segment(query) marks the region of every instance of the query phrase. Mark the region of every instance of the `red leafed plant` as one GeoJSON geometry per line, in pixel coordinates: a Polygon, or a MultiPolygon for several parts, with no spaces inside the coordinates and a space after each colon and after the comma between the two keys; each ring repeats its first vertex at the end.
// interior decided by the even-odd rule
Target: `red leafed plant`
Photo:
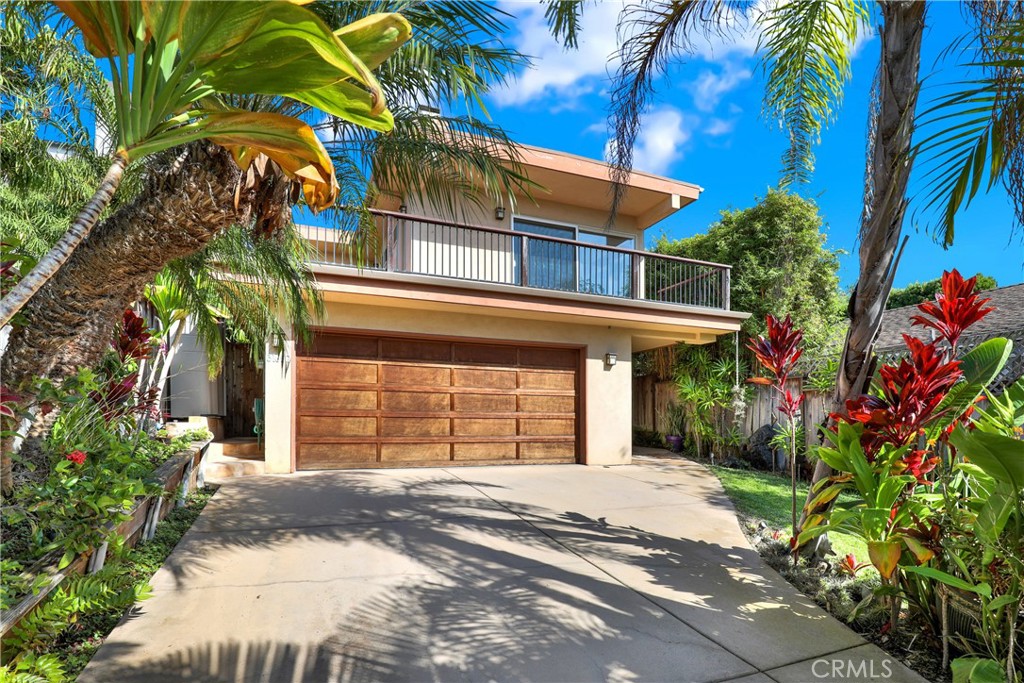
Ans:
{"type": "Polygon", "coordinates": [[[129,359],[140,360],[147,357],[152,350],[151,334],[145,320],[129,308],[124,311],[121,325],[112,344],[122,361],[129,359]]]}
{"type": "Polygon", "coordinates": [[[943,273],[941,280],[941,291],[936,294],[935,301],[923,303],[917,306],[923,315],[916,315],[911,318],[912,325],[918,325],[934,329],[949,344],[951,352],[955,355],[959,338],[967,328],[979,321],[995,309],[982,307],[991,300],[982,298],[974,291],[977,276],[965,280],[955,268],[943,273]]]}
{"type": "Polygon", "coordinates": [[[855,576],[858,572],[867,567],[872,566],[868,563],[858,562],[854,554],[850,553],[841,558],[838,563],[838,568],[841,573],[851,576],[855,576]]]}
{"type": "Polygon", "coordinates": [[[795,395],[785,387],[803,351],[801,345],[803,338],[802,330],[795,328],[789,314],[781,321],[769,313],[766,317],[767,336],[759,336],[750,340],[747,346],[753,353],[762,366],[770,373],[772,377],[755,377],[748,380],[753,383],[771,386],[779,396],[780,404],[777,409],[788,418],[789,423],[790,451],[789,455],[792,489],[792,529],[794,542],[790,544],[795,547],[797,521],[796,466],[796,418],[804,397],[802,392],[795,395]]]}
{"type": "MultiPolygon", "coordinates": [[[[942,275],[942,291],[936,295],[936,301],[923,303],[917,307],[921,314],[911,317],[912,324],[931,328],[939,331],[940,337],[927,343],[908,335],[902,335],[910,355],[895,365],[883,365],[879,371],[878,387],[881,395],[866,395],[847,401],[846,410],[832,415],[834,420],[865,425],[860,444],[868,460],[872,462],[883,446],[889,445],[896,448],[911,445],[929,422],[941,416],[940,405],[950,390],[963,376],[959,360],[955,360],[956,346],[964,331],[991,312],[994,308],[982,308],[989,299],[981,299],[973,290],[976,278],[964,280],[957,270],[942,275]]],[[[911,449],[901,460],[899,468],[926,484],[924,477],[939,462],[935,456],[923,450],[911,449]]]]}

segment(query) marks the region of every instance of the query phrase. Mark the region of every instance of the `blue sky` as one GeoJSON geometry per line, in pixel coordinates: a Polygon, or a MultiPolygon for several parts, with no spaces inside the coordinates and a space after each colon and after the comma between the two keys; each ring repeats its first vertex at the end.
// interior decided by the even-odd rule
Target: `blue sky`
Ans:
{"type": "MultiPolygon", "coordinates": [[[[696,54],[676,66],[658,83],[659,95],[646,116],[635,154],[636,168],[699,184],[706,189],[699,201],[650,230],[652,240],[662,230],[674,239],[706,230],[724,208],[745,208],[777,181],[784,136],[760,117],[763,80],[753,54],[757,36],[749,31],[730,44],[719,41],[698,43],[696,54]]],[[[511,87],[492,93],[486,101],[491,117],[518,141],[601,159],[607,142],[608,58],[616,46],[615,25],[619,2],[597,2],[586,9],[579,51],[567,52],[549,37],[543,18],[544,6],[532,0],[501,2],[501,7],[515,16],[504,40],[534,58],[534,68],[523,70],[511,87]]],[[[841,260],[841,282],[844,287],[854,284],[858,270],[856,238],[861,208],[868,97],[879,48],[879,39],[868,29],[859,41],[846,101],[834,125],[825,132],[818,147],[815,180],[797,190],[818,203],[828,227],[829,246],[850,252],[841,260]]],[[[1019,236],[1011,237],[1012,210],[1001,186],[974,201],[958,223],[956,244],[947,251],[935,244],[926,232],[904,224],[910,239],[895,285],[939,277],[943,269],[956,267],[966,274],[985,272],[1005,285],[1024,281],[1024,247],[1019,236]]],[[[932,3],[922,63],[923,72],[932,72],[938,54],[966,28],[958,2],[932,3]]],[[[962,79],[966,73],[947,62],[932,80],[942,83],[962,79]]]]}

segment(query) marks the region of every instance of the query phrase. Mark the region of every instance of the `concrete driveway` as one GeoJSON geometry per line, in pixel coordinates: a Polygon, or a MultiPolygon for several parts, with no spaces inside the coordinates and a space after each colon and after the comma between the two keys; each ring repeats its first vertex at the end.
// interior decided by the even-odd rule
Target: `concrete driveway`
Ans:
{"type": "Polygon", "coordinates": [[[638,459],[634,465],[614,467],[549,466],[357,471],[257,477],[225,483],[153,581],[156,595],[116,628],[79,680],[96,683],[197,681],[291,683],[407,681],[744,681],[923,681],[815,606],[761,562],[741,533],[733,511],[715,477],[691,462],[638,459]]]}

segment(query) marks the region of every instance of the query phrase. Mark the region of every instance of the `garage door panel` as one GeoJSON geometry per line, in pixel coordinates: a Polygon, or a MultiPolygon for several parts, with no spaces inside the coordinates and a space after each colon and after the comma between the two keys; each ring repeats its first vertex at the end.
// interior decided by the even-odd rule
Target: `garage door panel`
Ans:
{"type": "Polygon", "coordinates": [[[381,436],[448,436],[450,432],[450,422],[448,418],[424,418],[420,417],[410,418],[382,417],[381,436]]]}
{"type": "Polygon", "coordinates": [[[362,467],[448,466],[462,464],[575,462],[578,454],[579,349],[529,347],[512,344],[429,339],[409,339],[341,334],[334,340],[322,340],[308,347],[300,347],[297,362],[295,424],[298,469],[328,469],[362,467]],[[326,356],[309,356],[311,350],[321,350],[326,356]]]}
{"type": "Polygon", "coordinates": [[[300,345],[300,353],[308,357],[322,356],[344,358],[358,358],[377,359],[379,352],[379,339],[375,337],[359,335],[331,334],[315,335],[312,344],[308,346],[300,345]]]}
{"type": "Polygon", "coordinates": [[[297,374],[297,383],[304,384],[335,386],[341,384],[377,384],[377,365],[373,363],[357,363],[331,360],[305,359],[300,365],[297,374]]]}
{"type": "Polygon", "coordinates": [[[575,370],[578,366],[579,353],[577,349],[536,347],[521,347],[519,353],[519,364],[524,367],[551,368],[559,368],[575,370]]]}
{"type": "Polygon", "coordinates": [[[514,366],[517,361],[518,351],[517,347],[504,345],[494,345],[455,343],[453,357],[455,363],[464,364],[482,364],[500,366],[514,366]]]}
{"type": "Polygon", "coordinates": [[[513,442],[497,443],[454,443],[454,449],[455,461],[466,460],[486,461],[503,460],[515,460],[517,456],[517,444],[513,442]]]}
{"type": "Polygon", "coordinates": [[[448,411],[450,404],[450,393],[386,391],[382,395],[382,410],[388,412],[429,412],[448,411]]]}
{"type": "Polygon", "coordinates": [[[530,436],[573,436],[575,433],[575,419],[520,419],[520,434],[530,436]]]}
{"type": "Polygon", "coordinates": [[[451,346],[449,342],[418,340],[390,339],[383,339],[381,343],[381,356],[383,360],[409,360],[447,362],[451,362],[452,352],[451,346]]]}
{"type": "Polygon", "coordinates": [[[349,437],[376,436],[377,426],[377,417],[343,417],[299,416],[297,433],[298,437],[331,437],[336,436],[349,437]]]}
{"type": "Polygon", "coordinates": [[[455,418],[453,422],[453,433],[457,436],[516,436],[516,418],[498,419],[485,418],[465,419],[455,418]]]}
{"type": "Polygon", "coordinates": [[[574,396],[568,395],[563,396],[559,395],[533,395],[525,394],[520,396],[520,411],[527,413],[574,413],[576,408],[576,400],[574,396]]]}
{"type": "Polygon", "coordinates": [[[377,410],[377,390],[345,390],[310,388],[305,388],[299,395],[298,406],[300,412],[315,411],[329,412],[339,411],[377,410]]]}
{"type": "Polygon", "coordinates": [[[408,385],[432,387],[437,386],[451,386],[451,369],[446,367],[403,365],[395,365],[384,365],[382,369],[383,381],[384,385],[408,385]]]}
{"type": "Polygon", "coordinates": [[[524,389],[545,389],[567,391],[575,389],[576,378],[573,372],[522,370],[520,374],[520,387],[524,389]]]}
{"type": "Polygon", "coordinates": [[[459,387],[501,389],[515,389],[517,385],[516,370],[490,370],[463,368],[454,368],[453,373],[453,385],[459,387]]]}
{"type": "Polygon", "coordinates": [[[558,442],[533,442],[525,441],[520,444],[520,458],[524,460],[562,460],[574,457],[575,453],[575,445],[572,441],[558,442]]]}
{"type": "Polygon", "coordinates": [[[297,463],[301,469],[330,469],[340,466],[350,466],[369,465],[376,462],[377,446],[373,443],[299,443],[297,447],[297,463]]]}
{"type": "Polygon", "coordinates": [[[432,462],[444,463],[450,461],[451,446],[447,443],[428,442],[420,443],[409,442],[411,443],[382,443],[381,448],[381,463],[415,463],[420,464],[432,462]]]}
{"type": "Polygon", "coordinates": [[[476,412],[480,413],[487,412],[503,413],[516,411],[516,396],[509,394],[470,394],[456,393],[453,397],[454,411],[459,412],[476,412]]]}

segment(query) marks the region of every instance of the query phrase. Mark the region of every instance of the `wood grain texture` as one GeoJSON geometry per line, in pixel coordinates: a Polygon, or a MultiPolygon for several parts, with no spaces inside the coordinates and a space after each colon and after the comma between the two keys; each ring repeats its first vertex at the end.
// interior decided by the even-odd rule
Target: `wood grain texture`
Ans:
{"type": "Polygon", "coordinates": [[[581,366],[579,350],[460,340],[388,337],[320,332],[312,344],[300,347],[297,359],[295,412],[296,469],[335,469],[357,467],[449,466],[454,464],[578,462],[579,450],[581,366]]]}

